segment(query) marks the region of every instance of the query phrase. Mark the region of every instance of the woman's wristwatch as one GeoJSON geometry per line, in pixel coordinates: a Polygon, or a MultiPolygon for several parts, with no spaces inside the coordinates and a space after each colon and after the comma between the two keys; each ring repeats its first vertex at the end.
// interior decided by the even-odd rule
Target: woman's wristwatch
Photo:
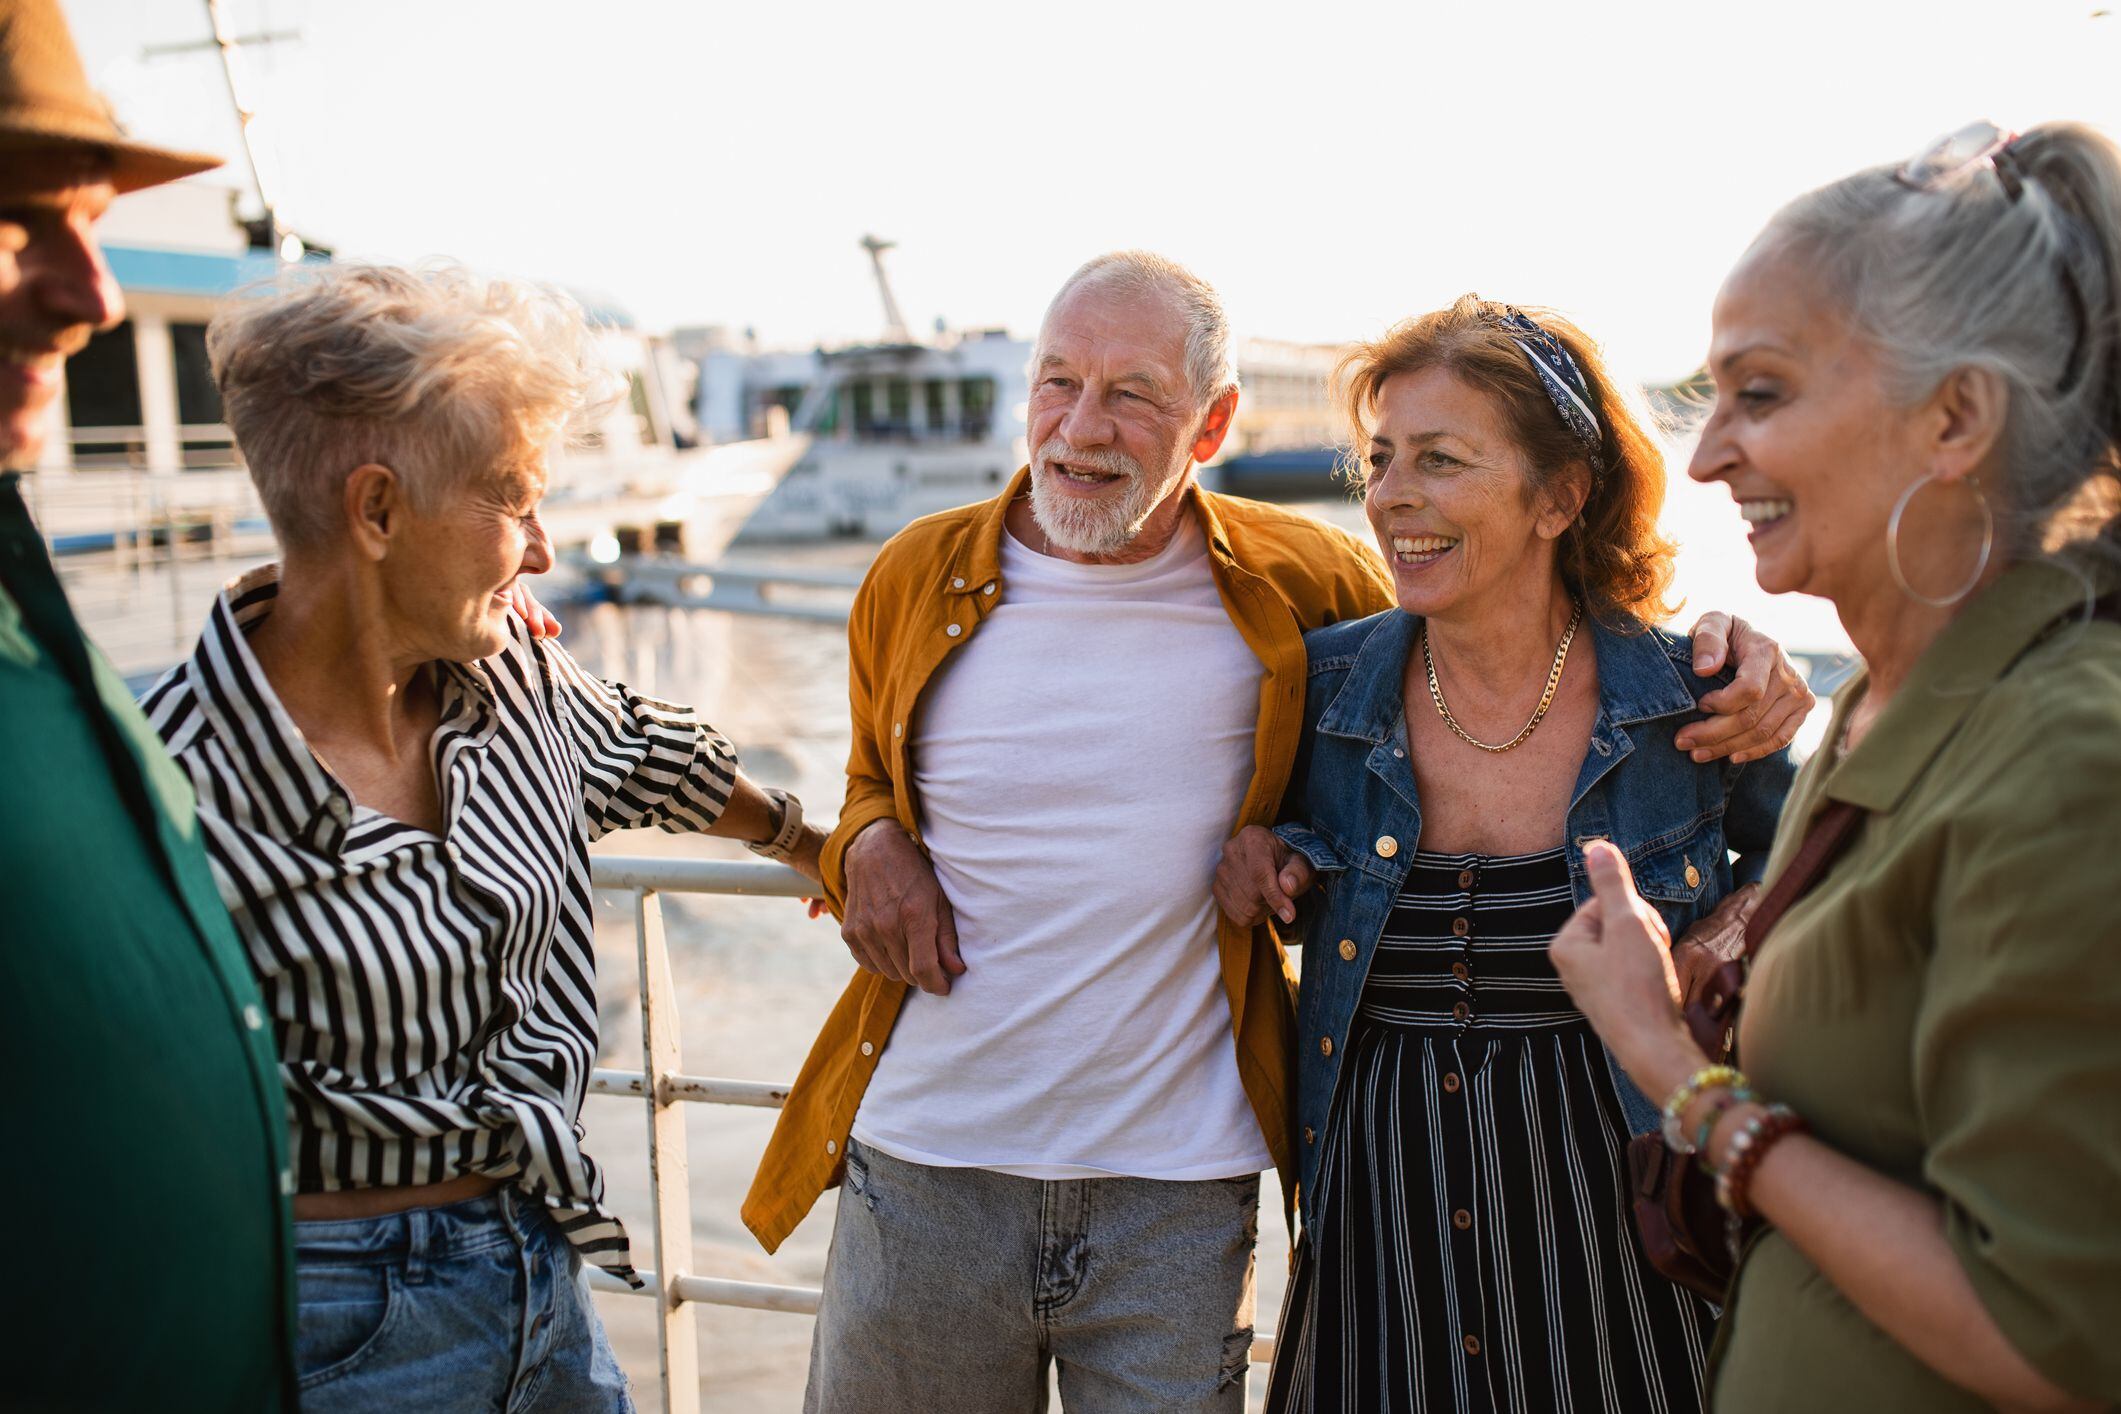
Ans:
{"type": "Polygon", "coordinates": [[[795,856],[794,846],[802,834],[803,814],[800,799],[785,791],[769,788],[763,792],[776,812],[768,819],[774,833],[766,840],[745,842],[746,848],[766,858],[788,864],[795,856]]]}

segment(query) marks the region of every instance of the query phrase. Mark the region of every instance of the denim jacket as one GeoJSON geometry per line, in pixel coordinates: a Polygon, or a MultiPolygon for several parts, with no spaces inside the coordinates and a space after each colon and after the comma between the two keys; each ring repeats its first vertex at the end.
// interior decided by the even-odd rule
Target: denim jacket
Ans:
{"type": "MultiPolygon", "coordinates": [[[[1298,1102],[1300,1192],[1308,1223],[1318,1161],[1352,1021],[1380,935],[1419,845],[1421,817],[1401,695],[1403,673],[1422,621],[1397,609],[1306,633],[1308,672],[1304,733],[1277,833],[1317,868],[1321,885],[1306,896],[1296,932],[1308,943],[1298,1006],[1298,1102]]],[[[1567,814],[1565,845],[1576,900],[1590,896],[1582,849],[1592,839],[1607,838],[1625,849],[1641,894],[1659,909],[1675,940],[1735,886],[1760,878],[1794,770],[1787,751],[1738,766],[1724,760],[1698,765],[1671,743],[1682,726],[1701,718],[1696,699],[1730,680],[1693,674],[1688,640],[1662,631],[1618,633],[1593,620],[1600,704],[1567,814]]],[[[1658,1109],[1611,1063],[1615,1086],[1632,1133],[1656,1129],[1658,1109]]]]}

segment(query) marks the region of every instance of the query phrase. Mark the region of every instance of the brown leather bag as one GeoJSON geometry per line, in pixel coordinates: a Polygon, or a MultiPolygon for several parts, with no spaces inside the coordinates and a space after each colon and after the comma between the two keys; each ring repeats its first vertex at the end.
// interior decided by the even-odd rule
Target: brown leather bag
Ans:
{"type": "MultiPolygon", "coordinates": [[[[1627,1148],[1635,1220],[1646,1256],[1659,1273],[1715,1303],[1724,1301],[1741,1249],[1756,1222],[1739,1220],[1716,1203],[1714,1179],[1696,1162],[1669,1149],[1659,1133],[1632,1137],[1627,1148]]],[[[1772,927],[1822,876],[1850,842],[1866,813],[1861,807],[1833,800],[1819,813],[1790,864],[1766,895],[1746,926],[1742,955],[1719,968],[1698,996],[1688,1002],[1684,1015],[1695,1042],[1717,1062],[1728,1062],[1733,1052],[1742,992],[1752,959],[1772,927]]]]}

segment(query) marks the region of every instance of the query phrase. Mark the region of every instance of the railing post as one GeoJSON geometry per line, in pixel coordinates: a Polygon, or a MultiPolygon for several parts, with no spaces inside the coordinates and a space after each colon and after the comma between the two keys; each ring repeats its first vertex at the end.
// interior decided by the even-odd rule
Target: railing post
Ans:
{"type": "Polygon", "coordinates": [[[682,1072],[680,1025],[665,938],[660,901],[654,890],[643,888],[636,893],[637,944],[642,995],[643,1067],[648,1114],[658,1333],[665,1414],[698,1414],[699,1378],[696,1323],[678,1292],[678,1282],[689,1273],[693,1255],[685,1117],[682,1107],[669,1093],[668,1077],[682,1072]]]}

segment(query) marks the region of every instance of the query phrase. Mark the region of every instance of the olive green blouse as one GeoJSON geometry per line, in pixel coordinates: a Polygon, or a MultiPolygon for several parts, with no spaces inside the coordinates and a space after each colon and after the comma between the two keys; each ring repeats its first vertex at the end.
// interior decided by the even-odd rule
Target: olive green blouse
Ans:
{"type": "MultiPolygon", "coordinates": [[[[1848,851],[1765,942],[1748,984],[1741,1061],[1762,1095],[1792,1105],[1833,1149],[1941,1199],[1947,1238],[1987,1310],[2016,1349],[2055,1383],[2083,1397],[2121,1401],[2121,877],[2121,625],[2085,621],[2045,630],[2087,600],[2090,577],[2042,561],[2013,568],[1970,603],[1933,645],[1859,746],[1842,758],[1822,749],[1805,767],[1786,805],[1768,876],[1781,871],[1826,797],[1872,811],[1848,851]]],[[[1752,1247],[1739,1273],[1711,1377],[1716,1411],[1971,1410],[1987,1407],[1928,1368],[1857,1311],[1792,1245],[1771,1230],[1752,1247]]],[[[1831,743],[1866,688],[1860,676],[1836,698],[1831,743]]]]}

